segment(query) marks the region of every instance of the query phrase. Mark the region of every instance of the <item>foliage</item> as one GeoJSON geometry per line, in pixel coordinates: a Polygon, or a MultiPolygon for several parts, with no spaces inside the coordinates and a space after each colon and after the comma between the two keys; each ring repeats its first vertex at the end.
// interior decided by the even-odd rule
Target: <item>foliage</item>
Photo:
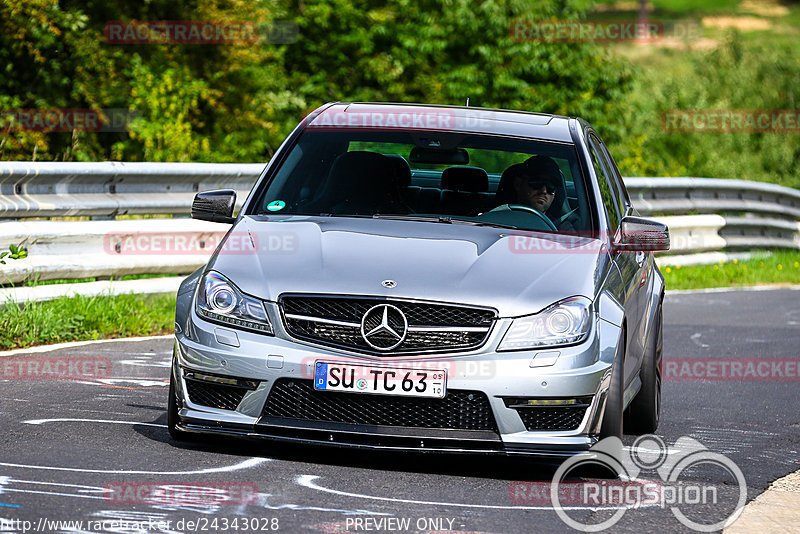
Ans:
{"type": "MultiPolygon", "coordinates": [[[[799,60],[793,36],[731,34],[710,51],[665,48],[649,59],[630,62],[617,55],[614,46],[588,43],[554,44],[516,41],[510,33],[513,21],[576,20],[587,16],[592,0],[219,0],[175,2],[171,0],[0,0],[0,110],[69,108],[123,108],[135,116],[125,132],[52,132],[16,130],[0,115],[0,159],[253,162],[267,160],[301,117],[327,101],[352,100],[463,104],[469,97],[471,105],[583,116],[595,126],[611,148],[624,175],[682,175],[754,179],[800,187],[800,135],[772,133],[664,133],[660,114],[677,109],[796,109],[799,60]],[[260,30],[256,42],[229,44],[114,44],[106,41],[102,30],[109,21],[181,20],[254,23],[260,30]],[[277,23],[295,25],[295,39],[275,40],[267,30],[277,23]]],[[[687,17],[739,9],[732,0],[717,0],[705,7],[683,0],[656,0],[654,17],[687,17]]]]}
{"type": "Polygon", "coordinates": [[[603,119],[618,114],[630,81],[627,69],[600,45],[552,45],[514,41],[508,33],[512,21],[579,17],[587,6],[585,1],[485,0],[477,3],[469,0],[277,0],[270,2],[235,0],[178,3],[165,1],[103,0],[1,0],[0,67],[6,71],[0,82],[0,109],[125,108],[136,114],[127,133],[3,131],[0,135],[0,159],[199,161],[262,161],[268,158],[301,117],[326,101],[364,100],[462,104],[469,97],[472,105],[543,111],[603,119]],[[188,20],[256,23],[263,30],[279,19],[298,27],[297,39],[275,43],[264,30],[258,42],[226,45],[176,44],[114,44],[104,41],[103,25],[114,20],[188,20]]]}
{"type": "Polygon", "coordinates": [[[27,250],[20,245],[10,244],[9,246],[9,250],[0,252],[0,264],[6,264],[6,259],[13,260],[26,258],[28,254],[27,250]]]}
{"type": "Polygon", "coordinates": [[[629,106],[622,120],[628,133],[624,139],[617,139],[608,144],[625,176],[688,176],[744,179],[778,183],[800,189],[800,137],[795,130],[788,133],[770,132],[743,133],[707,132],[667,133],[662,129],[662,113],[672,110],[794,110],[796,116],[800,97],[797,88],[800,59],[793,41],[769,40],[750,41],[734,31],[714,50],[688,53],[681,57],[676,51],[670,72],[661,68],[644,68],[638,74],[629,106]]]}

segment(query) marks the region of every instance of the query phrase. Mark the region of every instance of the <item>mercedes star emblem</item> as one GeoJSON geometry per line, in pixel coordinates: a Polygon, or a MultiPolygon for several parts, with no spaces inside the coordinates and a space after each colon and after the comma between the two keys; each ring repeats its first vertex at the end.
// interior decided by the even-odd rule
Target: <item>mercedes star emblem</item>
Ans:
{"type": "Polygon", "coordinates": [[[392,288],[396,287],[397,283],[396,281],[392,280],[385,280],[380,283],[386,288],[392,288]]]}
{"type": "Polygon", "coordinates": [[[379,304],[369,309],[364,315],[361,322],[361,335],[370,347],[382,351],[389,351],[400,345],[405,339],[408,328],[407,319],[401,310],[395,306],[388,304],[379,304]]]}

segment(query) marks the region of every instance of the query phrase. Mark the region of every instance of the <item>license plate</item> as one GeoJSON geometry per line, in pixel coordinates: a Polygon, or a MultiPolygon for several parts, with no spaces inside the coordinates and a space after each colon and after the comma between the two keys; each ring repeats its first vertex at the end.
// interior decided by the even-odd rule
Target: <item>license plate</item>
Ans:
{"type": "Polygon", "coordinates": [[[446,391],[446,370],[417,369],[400,367],[389,367],[354,365],[317,361],[315,365],[314,389],[321,391],[340,391],[356,393],[366,393],[388,395],[438,398],[444,398],[446,391]]]}

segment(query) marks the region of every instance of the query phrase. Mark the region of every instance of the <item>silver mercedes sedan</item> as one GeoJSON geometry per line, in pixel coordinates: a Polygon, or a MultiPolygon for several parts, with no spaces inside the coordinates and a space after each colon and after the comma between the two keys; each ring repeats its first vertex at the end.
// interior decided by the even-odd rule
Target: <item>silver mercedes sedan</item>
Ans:
{"type": "Polygon", "coordinates": [[[168,402],[168,425],[172,438],[179,440],[224,435],[326,446],[425,451],[566,456],[585,450],[604,436],[654,432],[660,419],[663,278],[653,260],[653,252],[670,247],[666,226],[637,216],[611,155],[595,130],[583,119],[508,110],[404,104],[334,103],[320,107],[302,121],[274,154],[235,218],[235,191],[225,190],[198,193],[192,207],[193,218],[232,224],[208,264],[184,280],[177,297],[174,352],[168,402]]]}

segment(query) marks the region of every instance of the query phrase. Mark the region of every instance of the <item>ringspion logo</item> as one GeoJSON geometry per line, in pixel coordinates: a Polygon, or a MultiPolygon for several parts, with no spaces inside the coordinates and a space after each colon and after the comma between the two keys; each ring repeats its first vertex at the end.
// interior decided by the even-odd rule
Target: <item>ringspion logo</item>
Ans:
{"type": "MultiPolygon", "coordinates": [[[[690,436],[682,436],[670,447],[658,435],[639,436],[628,450],[618,437],[604,438],[587,451],[571,457],[560,465],[553,477],[547,494],[559,518],[570,527],[581,532],[601,532],[613,527],[628,511],[647,506],[656,506],[669,509],[677,521],[689,529],[700,532],[715,532],[730,526],[740,515],[747,499],[747,484],[741,469],[728,457],[712,451],[690,436]],[[617,480],[593,480],[576,483],[567,479],[575,472],[587,467],[603,467],[615,475],[617,480]],[[697,469],[713,469],[715,483],[699,483],[694,475],[697,469]],[[660,480],[655,482],[640,477],[646,472],[655,472],[660,480]],[[585,508],[591,508],[595,513],[586,515],[585,508]],[[577,508],[578,514],[569,514],[577,508]]],[[[520,483],[515,483],[512,499],[521,494],[520,483]]]]}

